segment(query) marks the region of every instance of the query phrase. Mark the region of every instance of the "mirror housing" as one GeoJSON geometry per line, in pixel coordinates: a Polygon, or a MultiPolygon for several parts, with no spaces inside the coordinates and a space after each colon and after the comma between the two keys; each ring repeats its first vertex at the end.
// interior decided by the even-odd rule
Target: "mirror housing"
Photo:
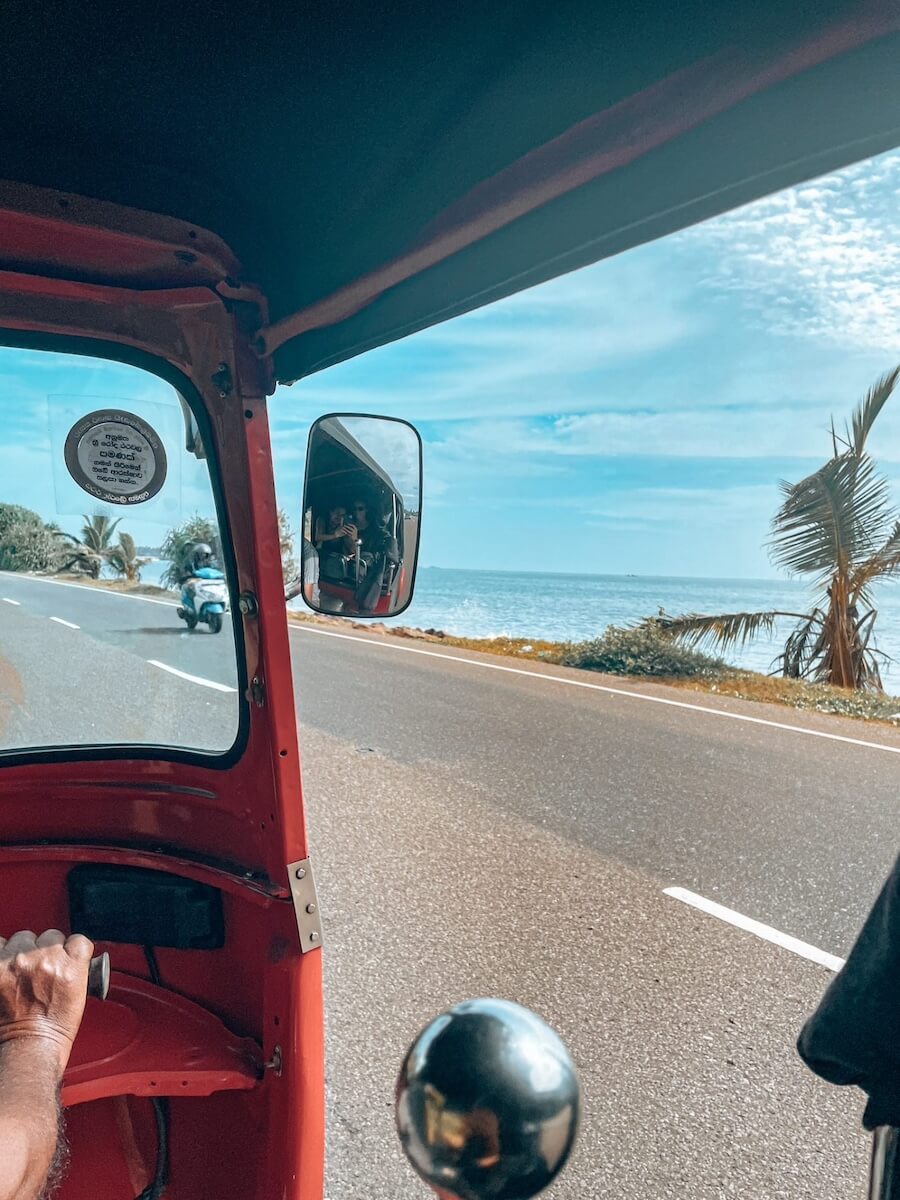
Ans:
{"type": "Polygon", "coordinates": [[[391,617],[403,612],[411,603],[419,542],[422,482],[422,452],[420,436],[411,424],[395,418],[332,413],[317,420],[310,429],[303,497],[301,594],[307,606],[317,612],[354,618],[391,617]]]}

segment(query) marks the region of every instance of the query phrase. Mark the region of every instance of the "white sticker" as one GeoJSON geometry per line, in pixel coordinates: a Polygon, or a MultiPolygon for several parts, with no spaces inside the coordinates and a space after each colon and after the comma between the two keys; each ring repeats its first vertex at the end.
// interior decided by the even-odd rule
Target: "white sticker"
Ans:
{"type": "Polygon", "coordinates": [[[82,489],[98,499],[115,504],[127,505],[141,503],[150,499],[159,492],[166,478],[167,462],[163,443],[153,428],[143,419],[123,410],[99,410],[86,415],[73,426],[66,439],[64,453],[66,465],[71,475],[82,489]]]}

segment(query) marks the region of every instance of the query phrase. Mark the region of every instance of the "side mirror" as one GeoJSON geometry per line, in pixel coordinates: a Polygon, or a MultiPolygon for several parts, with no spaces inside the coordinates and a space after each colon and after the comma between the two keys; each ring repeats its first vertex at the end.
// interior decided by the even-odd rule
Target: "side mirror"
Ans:
{"type": "Polygon", "coordinates": [[[559,1037],[533,1012],[509,1001],[484,999],[463,1002],[435,1019],[421,1033],[408,1052],[397,1081],[396,1120],[403,1149],[416,1171],[443,1200],[525,1200],[548,1186],[566,1163],[574,1142],[580,1107],[580,1086],[568,1052],[559,1037]]]}
{"type": "Polygon", "coordinates": [[[302,594],[306,604],[316,612],[353,617],[391,617],[405,610],[412,599],[419,540],[422,482],[422,441],[413,426],[395,418],[334,414],[319,418],[311,428],[308,446],[302,517],[302,594]]]}

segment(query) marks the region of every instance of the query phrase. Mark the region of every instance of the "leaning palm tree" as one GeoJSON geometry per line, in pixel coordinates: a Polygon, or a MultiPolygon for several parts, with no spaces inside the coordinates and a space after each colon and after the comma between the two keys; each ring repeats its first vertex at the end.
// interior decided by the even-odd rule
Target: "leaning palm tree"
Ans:
{"type": "Polygon", "coordinates": [[[60,531],[54,531],[59,543],[59,558],[58,573],[76,571],[87,575],[93,579],[99,579],[104,561],[101,555],[73,537],[60,531]]]}
{"type": "Polygon", "coordinates": [[[129,534],[122,532],[119,537],[119,542],[114,546],[110,547],[107,553],[110,565],[117,574],[124,577],[129,582],[139,582],[141,568],[149,562],[151,558],[138,556],[136,544],[133,537],[129,534]]]}
{"type": "Polygon", "coordinates": [[[809,578],[814,590],[811,607],[806,613],[784,610],[707,615],[691,614],[651,618],[662,629],[692,646],[705,642],[722,650],[746,643],[761,632],[772,633],[779,618],[797,621],[776,661],[781,674],[854,689],[881,690],[882,685],[873,635],[877,611],[872,604],[873,585],[900,575],[900,514],[891,502],[889,485],[866,450],[867,435],[900,378],[899,366],[879,379],[856,408],[842,437],[831,427],[833,455],[816,471],[796,484],[781,482],[783,501],[773,519],[769,548],[772,561],[792,575],[809,578]]]}

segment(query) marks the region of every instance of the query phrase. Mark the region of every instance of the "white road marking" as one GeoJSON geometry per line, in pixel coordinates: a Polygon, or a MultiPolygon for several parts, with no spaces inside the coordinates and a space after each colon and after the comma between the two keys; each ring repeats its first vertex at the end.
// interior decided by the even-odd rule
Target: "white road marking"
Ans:
{"type": "Polygon", "coordinates": [[[190,674],[157,660],[146,660],[152,665],[190,682],[226,693],[235,693],[238,689],[208,679],[190,674]]]}
{"type": "Polygon", "coordinates": [[[79,630],[80,626],[62,618],[52,616],[48,619],[57,623],[72,629],[79,630]]]}
{"type": "Polygon", "coordinates": [[[20,606],[20,602],[16,600],[4,597],[3,596],[3,601],[9,604],[16,606],[20,606]]]}
{"type": "MultiPolygon", "coordinates": [[[[149,603],[171,607],[178,607],[177,601],[162,600],[138,594],[120,592],[100,586],[81,585],[69,582],[43,578],[15,573],[0,572],[0,574],[13,577],[20,581],[48,584],[55,587],[62,587],[91,592],[92,594],[139,600],[149,603]]],[[[10,603],[19,603],[14,600],[10,603]]]]}
{"type": "Polygon", "coordinates": [[[732,925],[751,933],[758,937],[788,950],[793,953],[836,972],[842,968],[845,960],[782,932],[772,927],[681,887],[664,888],[664,894],[674,898],[732,925]]]}
{"type": "Polygon", "coordinates": [[[795,734],[825,739],[900,755],[900,747],[753,716],[586,681],[471,659],[434,651],[371,640],[369,638],[323,630],[291,622],[290,629],[294,631],[362,643],[371,647],[447,660],[458,664],[519,675],[531,678],[677,708],[690,710],[719,718],[743,722],[783,730],[795,734]]]}

